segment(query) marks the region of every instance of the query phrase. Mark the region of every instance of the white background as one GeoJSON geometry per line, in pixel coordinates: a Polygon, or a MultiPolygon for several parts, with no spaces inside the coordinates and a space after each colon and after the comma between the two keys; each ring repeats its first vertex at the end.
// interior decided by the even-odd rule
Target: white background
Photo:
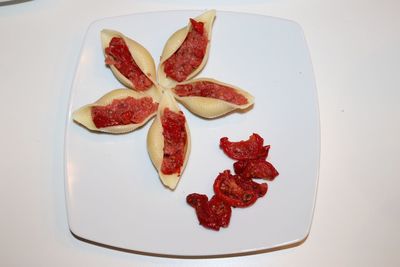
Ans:
{"type": "Polygon", "coordinates": [[[1,123],[0,156],[0,266],[274,266],[398,266],[400,262],[399,248],[400,240],[400,155],[400,74],[400,3],[396,1],[277,1],[238,0],[214,1],[65,1],[36,0],[12,5],[0,4],[0,119],[1,123]],[[320,176],[315,213],[310,235],[304,243],[296,247],[268,253],[239,257],[211,259],[181,259],[159,258],[116,251],[81,242],[71,235],[68,228],[65,203],[63,168],[63,140],[69,93],[84,34],[89,24],[98,18],[149,11],[206,8],[262,14],[291,19],[302,25],[310,50],[318,91],[321,122],[321,155],[320,176]]]}

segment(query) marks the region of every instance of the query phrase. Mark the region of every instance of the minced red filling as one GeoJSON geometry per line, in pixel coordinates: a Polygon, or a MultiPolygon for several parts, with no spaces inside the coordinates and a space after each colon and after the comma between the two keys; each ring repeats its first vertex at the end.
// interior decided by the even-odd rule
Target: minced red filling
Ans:
{"type": "Polygon", "coordinates": [[[115,37],[111,39],[109,46],[105,50],[106,56],[105,63],[108,65],[113,65],[117,68],[120,73],[132,82],[134,88],[140,91],[144,91],[148,89],[152,86],[152,82],[142,71],[138,66],[134,60],[126,44],[123,39],[118,37],[115,37]]]}
{"type": "Polygon", "coordinates": [[[199,81],[194,83],[177,85],[174,89],[174,91],[177,95],[181,97],[194,96],[208,97],[222,100],[231,103],[239,105],[243,105],[248,103],[247,98],[230,87],[222,85],[208,81],[199,81]]]}
{"type": "Polygon", "coordinates": [[[163,159],[161,169],[162,173],[167,174],[167,175],[176,173],[180,174],[184,162],[185,154],[185,149],[187,142],[187,134],[185,126],[185,118],[182,112],[177,113],[172,111],[168,108],[165,108],[162,115],[161,120],[163,130],[164,144],[163,155],[163,159]]]}
{"type": "Polygon", "coordinates": [[[167,77],[169,77],[179,82],[184,81],[193,71],[199,67],[202,62],[205,55],[208,42],[207,34],[204,30],[204,22],[198,22],[190,18],[190,21],[192,26],[185,40],[177,51],[168,59],[164,63],[164,71],[167,77]]]}
{"type": "Polygon", "coordinates": [[[156,111],[158,107],[158,103],[153,101],[151,97],[145,97],[138,99],[132,97],[128,97],[123,99],[117,99],[113,100],[111,104],[104,106],[92,106],[91,111],[92,118],[94,123],[97,128],[101,128],[120,125],[137,124],[142,122],[150,115],[156,111]]]}

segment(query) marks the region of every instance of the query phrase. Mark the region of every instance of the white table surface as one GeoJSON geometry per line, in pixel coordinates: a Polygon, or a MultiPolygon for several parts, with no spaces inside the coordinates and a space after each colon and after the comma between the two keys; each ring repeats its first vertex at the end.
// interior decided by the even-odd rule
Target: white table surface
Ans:
{"type": "Polygon", "coordinates": [[[400,158],[399,154],[400,146],[400,1],[346,1],[258,0],[190,1],[97,1],[37,0],[10,5],[6,2],[0,3],[0,115],[2,127],[0,142],[0,266],[268,266],[400,266],[400,158]],[[321,156],[319,185],[315,213],[310,235],[304,243],[298,246],[273,252],[247,256],[211,259],[185,259],[163,258],[116,251],[79,241],[69,231],[65,206],[63,160],[63,140],[69,93],[84,34],[90,22],[98,18],[150,11],[206,8],[262,14],[291,19],[299,23],[304,30],[313,62],[319,97],[321,128],[321,156]]]}

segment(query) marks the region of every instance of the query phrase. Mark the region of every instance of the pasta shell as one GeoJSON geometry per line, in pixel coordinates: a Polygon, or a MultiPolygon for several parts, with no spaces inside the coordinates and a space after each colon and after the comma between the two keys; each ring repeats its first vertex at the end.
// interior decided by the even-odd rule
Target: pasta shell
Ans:
{"type": "Polygon", "coordinates": [[[194,114],[206,118],[214,118],[219,117],[232,111],[238,109],[242,110],[247,108],[254,104],[254,97],[247,92],[235,86],[218,81],[214,79],[206,78],[202,78],[200,79],[194,79],[187,82],[176,85],[176,87],[170,89],[178,101],[181,103],[194,114]],[[247,103],[240,104],[236,104],[223,100],[217,98],[201,96],[179,96],[177,93],[176,88],[182,85],[187,85],[199,83],[205,83],[203,82],[214,84],[221,85],[230,89],[237,94],[241,95],[241,98],[247,100],[247,103]]]}
{"type": "MultiPolygon", "coordinates": [[[[160,59],[160,63],[158,69],[158,80],[160,84],[167,88],[174,85],[178,82],[167,76],[164,70],[164,65],[167,60],[180,48],[192,28],[190,21],[187,26],[177,31],[170,37],[165,45],[160,59]]],[[[210,42],[212,33],[212,28],[213,22],[215,18],[216,12],[215,10],[210,10],[193,19],[196,21],[204,23],[204,30],[207,35],[208,42],[207,44],[206,51],[201,63],[185,80],[189,80],[198,74],[204,67],[208,58],[210,46],[210,42]]]]}
{"type": "MultiPolygon", "coordinates": [[[[132,97],[136,99],[141,99],[145,97],[149,98],[150,96],[140,93],[134,91],[129,89],[117,89],[108,93],[102,97],[92,104],[86,105],[82,107],[75,111],[72,115],[72,119],[76,122],[82,125],[91,131],[95,131],[109,133],[117,134],[130,132],[142,126],[151,118],[155,115],[157,111],[156,106],[154,107],[154,111],[149,114],[142,122],[135,124],[120,125],[112,126],[101,128],[97,128],[92,118],[92,108],[98,106],[106,106],[111,104],[115,100],[120,99],[124,99],[128,97],[132,97]]],[[[153,103],[158,104],[152,99],[153,103]]]]}
{"type": "Polygon", "coordinates": [[[147,146],[149,155],[153,164],[157,170],[159,175],[160,179],[164,185],[172,190],[175,189],[178,183],[186,165],[190,152],[191,145],[191,141],[189,129],[187,122],[185,120],[185,127],[187,139],[184,148],[184,156],[183,163],[178,173],[169,174],[165,174],[161,171],[164,158],[164,143],[163,128],[161,120],[165,110],[167,108],[176,113],[181,112],[178,105],[173,97],[168,91],[164,91],[161,101],[158,108],[157,115],[150,128],[148,132],[147,141],[147,146]]]}
{"type": "Polygon", "coordinates": [[[122,38],[127,46],[132,57],[140,69],[144,74],[152,83],[153,85],[147,89],[140,89],[136,88],[130,80],[126,77],[113,65],[109,65],[110,69],[118,80],[124,85],[129,88],[139,91],[144,92],[149,95],[158,100],[160,96],[160,90],[157,85],[156,78],[156,70],[154,61],[151,55],[142,45],[131,39],[125,36],[121,33],[116,31],[107,29],[103,29],[101,32],[101,39],[104,55],[107,56],[105,51],[108,46],[109,48],[110,41],[115,37],[122,38]]]}

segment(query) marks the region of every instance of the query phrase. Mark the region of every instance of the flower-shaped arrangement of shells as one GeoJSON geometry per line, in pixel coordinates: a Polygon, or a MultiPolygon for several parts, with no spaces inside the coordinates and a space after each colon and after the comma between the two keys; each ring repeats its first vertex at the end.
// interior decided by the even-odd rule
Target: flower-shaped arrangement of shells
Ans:
{"type": "Polygon", "coordinates": [[[101,31],[101,40],[105,58],[105,62],[118,80],[127,88],[113,90],[102,97],[95,102],[84,106],[75,111],[72,116],[73,120],[91,131],[115,134],[131,132],[141,127],[155,116],[147,136],[147,149],[152,162],[156,169],[163,184],[172,190],[176,188],[188,160],[190,153],[191,140],[189,128],[184,114],[181,110],[178,102],[185,106],[191,112],[201,117],[208,118],[216,118],[238,109],[246,109],[254,103],[254,98],[247,92],[235,86],[210,78],[194,78],[199,74],[206,64],[210,49],[213,23],[216,15],[215,10],[210,10],[190,20],[187,25],[173,34],[168,40],[164,47],[157,71],[151,54],[139,43],[117,31],[105,29],[101,31]]]}

